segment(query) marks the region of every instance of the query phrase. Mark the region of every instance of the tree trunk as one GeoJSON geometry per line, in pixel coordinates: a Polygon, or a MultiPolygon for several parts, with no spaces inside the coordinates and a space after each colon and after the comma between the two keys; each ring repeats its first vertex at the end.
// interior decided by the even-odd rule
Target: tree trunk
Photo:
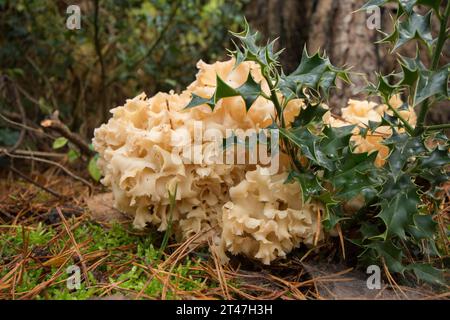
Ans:
{"type": "MultiPolygon", "coordinates": [[[[387,53],[387,46],[374,43],[382,37],[374,28],[369,28],[368,19],[374,14],[365,11],[354,12],[368,0],[315,0],[309,1],[287,0],[253,0],[246,6],[246,16],[250,24],[262,33],[264,37],[273,39],[279,36],[278,47],[286,49],[280,58],[286,73],[293,71],[299,63],[303,47],[306,44],[310,54],[318,50],[325,51],[334,65],[350,67],[357,75],[352,76],[353,85],[346,85],[338,83],[339,88],[332,93],[329,103],[335,113],[339,113],[340,108],[345,107],[349,98],[364,98],[368,96],[362,91],[366,86],[368,81],[375,81],[376,71],[386,75],[391,72],[396,64],[395,55],[387,53]]],[[[381,29],[389,33],[392,29],[391,15],[395,15],[396,5],[392,4],[380,9],[380,15],[381,29]]],[[[432,122],[448,122],[450,118],[450,108],[439,105],[432,110],[429,117],[432,122]]],[[[412,57],[415,53],[415,46],[411,43],[399,51],[403,55],[412,57]]],[[[448,52],[442,62],[448,62],[448,52]]],[[[421,56],[426,56],[425,50],[421,56]]]]}

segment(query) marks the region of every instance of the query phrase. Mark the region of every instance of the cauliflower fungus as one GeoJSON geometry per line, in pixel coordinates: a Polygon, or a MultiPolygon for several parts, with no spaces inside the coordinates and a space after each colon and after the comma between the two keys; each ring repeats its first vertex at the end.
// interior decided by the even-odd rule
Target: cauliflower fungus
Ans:
{"type": "MultiPolygon", "coordinates": [[[[172,228],[180,240],[196,234],[212,235],[224,261],[227,259],[225,253],[242,254],[259,260],[266,264],[280,257],[284,257],[294,248],[303,243],[310,246],[322,238],[320,219],[324,209],[319,203],[303,202],[299,184],[285,184],[289,164],[287,155],[280,154],[280,165],[275,175],[268,174],[263,164],[229,164],[222,161],[227,150],[217,148],[217,142],[210,133],[214,132],[223,138],[228,136],[227,130],[248,129],[260,130],[270,125],[275,114],[273,102],[259,96],[247,112],[244,101],[240,96],[221,99],[213,110],[206,104],[188,110],[184,109],[189,102],[192,94],[207,98],[211,97],[215,90],[217,73],[230,87],[238,87],[246,81],[249,71],[256,82],[260,82],[264,93],[269,94],[269,88],[257,64],[246,61],[235,67],[234,58],[227,61],[208,64],[199,60],[196,80],[180,94],[171,93],[159,93],[148,99],[144,93],[126,101],[125,105],[111,110],[113,116],[107,123],[96,129],[93,144],[99,155],[98,165],[104,176],[102,183],[112,189],[115,208],[134,216],[134,227],[142,228],[149,224],[156,226],[161,232],[167,228],[169,219],[169,190],[173,193],[176,187],[176,203],[172,218],[172,228]]],[[[355,133],[370,120],[379,121],[386,108],[367,101],[350,100],[348,106],[342,110],[342,119],[333,118],[330,112],[324,115],[324,121],[333,126],[356,124],[355,133]]],[[[356,152],[379,151],[376,164],[381,166],[388,153],[387,147],[381,144],[383,137],[390,134],[388,129],[380,127],[375,134],[363,138],[357,134],[352,137],[356,152]]],[[[302,111],[303,100],[297,99],[289,102],[284,111],[285,118],[288,124],[302,111]]],[[[416,119],[412,108],[400,111],[413,125],[416,119]]],[[[390,102],[397,107],[402,103],[397,96],[390,102]]]]}

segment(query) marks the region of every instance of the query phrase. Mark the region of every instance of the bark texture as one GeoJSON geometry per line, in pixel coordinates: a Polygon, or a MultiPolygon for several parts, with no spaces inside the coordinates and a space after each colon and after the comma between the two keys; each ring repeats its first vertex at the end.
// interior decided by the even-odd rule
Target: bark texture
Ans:
{"type": "MultiPolygon", "coordinates": [[[[319,50],[326,51],[334,65],[352,67],[352,71],[358,74],[352,77],[353,84],[349,86],[339,83],[339,89],[334,91],[330,99],[330,105],[338,114],[340,109],[345,106],[349,98],[362,98],[367,96],[362,90],[367,84],[367,80],[375,81],[375,72],[386,74],[392,71],[395,65],[395,55],[388,54],[387,46],[374,44],[382,36],[374,29],[369,28],[367,22],[373,13],[355,11],[364,4],[367,0],[313,0],[309,1],[289,0],[251,0],[246,8],[246,16],[250,24],[262,33],[264,37],[273,39],[279,37],[278,46],[286,49],[281,58],[285,71],[290,72],[298,65],[303,47],[306,43],[309,53],[319,50]]],[[[429,121],[441,123],[450,121],[450,108],[448,103],[440,103],[430,111],[429,121]]],[[[396,5],[393,4],[381,9],[381,29],[389,33],[392,29],[391,15],[396,15],[396,5]]],[[[415,46],[411,43],[400,50],[401,55],[414,56],[415,46]]],[[[448,63],[449,47],[444,49],[443,63],[448,63]]],[[[433,28],[438,30],[438,23],[433,28]]],[[[422,56],[427,56],[424,50],[422,56]]]]}

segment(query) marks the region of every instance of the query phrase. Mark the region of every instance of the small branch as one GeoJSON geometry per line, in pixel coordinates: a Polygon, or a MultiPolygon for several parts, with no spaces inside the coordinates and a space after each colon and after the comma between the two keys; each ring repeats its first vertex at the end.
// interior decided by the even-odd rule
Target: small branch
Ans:
{"type": "Polygon", "coordinates": [[[439,61],[442,50],[447,37],[447,24],[450,14],[450,1],[448,1],[444,14],[441,20],[440,28],[439,32],[438,39],[435,50],[433,56],[432,65],[432,69],[433,71],[437,69],[439,65],[439,61]]]}
{"type": "Polygon", "coordinates": [[[58,118],[57,112],[55,112],[50,119],[43,120],[41,123],[41,126],[52,129],[54,130],[73,143],[79,148],[82,153],[89,156],[94,156],[96,151],[91,150],[86,142],[77,134],[69,130],[58,118]]]}
{"type": "MultiPolygon", "coordinates": [[[[441,19],[440,28],[437,43],[435,49],[433,53],[431,71],[435,71],[438,67],[441,54],[444,45],[447,38],[447,24],[450,14],[450,1],[448,1],[444,14],[441,19]]],[[[424,125],[428,111],[430,107],[430,102],[427,98],[423,103],[421,107],[417,122],[416,128],[413,133],[416,137],[417,136],[422,133],[424,129],[424,125]]]]}
{"type": "Polygon", "coordinates": [[[3,152],[8,156],[11,158],[23,159],[32,160],[56,166],[62,170],[67,174],[73,178],[83,183],[89,187],[90,191],[94,189],[93,185],[83,178],[76,175],[62,165],[54,161],[52,161],[47,159],[31,156],[25,156],[17,155],[9,153],[6,149],[0,149],[0,153],[3,152]]]}
{"type": "Polygon", "coordinates": [[[424,129],[428,131],[438,130],[445,129],[450,129],[450,123],[446,123],[448,124],[441,124],[437,125],[425,126],[424,129]]]}
{"type": "Polygon", "coordinates": [[[18,175],[25,180],[43,190],[58,198],[62,198],[64,197],[60,194],[54,191],[53,190],[42,185],[41,185],[29,177],[22,173],[18,170],[12,166],[10,166],[10,170],[17,174],[18,175]]]}
{"type": "Polygon", "coordinates": [[[51,152],[37,151],[28,150],[16,149],[12,154],[22,155],[33,156],[43,157],[56,158],[62,158],[66,157],[66,155],[62,153],[55,153],[51,152]]]}
{"type": "Polygon", "coordinates": [[[412,134],[414,132],[414,128],[410,125],[408,121],[404,119],[398,111],[398,110],[393,107],[392,107],[388,101],[386,101],[386,104],[388,107],[395,115],[404,125],[406,130],[409,134],[412,134]]]}

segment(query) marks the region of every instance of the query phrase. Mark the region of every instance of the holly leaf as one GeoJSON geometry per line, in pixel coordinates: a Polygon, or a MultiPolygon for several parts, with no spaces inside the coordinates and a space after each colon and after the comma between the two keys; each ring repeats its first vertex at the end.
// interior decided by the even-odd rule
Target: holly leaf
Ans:
{"type": "Polygon", "coordinates": [[[424,264],[414,263],[407,266],[407,270],[412,270],[418,279],[422,280],[431,284],[446,285],[443,275],[443,272],[440,270],[435,268],[429,264],[424,264]]]}
{"type": "Polygon", "coordinates": [[[402,21],[398,19],[395,24],[393,32],[380,41],[382,43],[391,43],[393,46],[392,51],[394,51],[401,47],[411,40],[416,39],[422,41],[430,49],[434,41],[431,32],[431,10],[425,15],[423,16],[414,12],[411,13],[406,19],[402,21]]]}
{"type": "Polygon", "coordinates": [[[231,52],[236,59],[236,65],[243,61],[255,61],[267,65],[271,67],[279,64],[278,61],[279,56],[283,50],[278,51],[274,51],[274,44],[276,40],[269,42],[264,46],[259,46],[257,43],[259,39],[259,35],[258,32],[253,32],[250,27],[247,21],[245,19],[244,24],[244,30],[238,33],[229,31],[231,34],[240,41],[240,46],[233,42],[235,44],[236,50],[231,52]]]}
{"type": "Polygon", "coordinates": [[[261,85],[254,80],[251,74],[251,72],[249,72],[246,82],[242,85],[236,89],[236,92],[243,97],[244,100],[246,105],[247,112],[255,101],[262,93],[261,85]]]}
{"type": "Polygon", "coordinates": [[[286,183],[296,180],[300,184],[303,198],[303,202],[307,202],[312,196],[317,195],[321,192],[325,190],[321,185],[316,175],[309,172],[302,173],[295,171],[291,171],[288,176],[286,183]]]}
{"type": "Polygon", "coordinates": [[[351,199],[360,194],[364,195],[366,200],[370,200],[376,193],[375,187],[377,183],[374,176],[376,169],[374,165],[374,162],[378,152],[374,152],[370,154],[364,153],[360,153],[356,154],[349,152],[341,162],[342,164],[337,167],[333,172],[329,173],[326,177],[332,184],[336,191],[336,197],[345,200],[351,199]]]}
{"type": "Polygon", "coordinates": [[[335,199],[333,197],[331,193],[327,191],[314,198],[324,204],[325,208],[325,215],[322,221],[323,225],[326,230],[329,230],[335,227],[340,221],[348,219],[344,217],[341,206],[338,206],[339,202],[335,199]]]}
{"type": "Polygon", "coordinates": [[[414,225],[407,228],[408,233],[412,235],[416,240],[427,239],[433,239],[434,235],[435,235],[437,223],[433,220],[431,215],[416,214],[413,218],[414,225]]]}
{"type": "Polygon", "coordinates": [[[207,104],[213,111],[215,104],[213,98],[204,98],[197,95],[193,93],[190,101],[186,107],[184,108],[187,109],[188,109],[199,106],[200,105],[207,104]]]}
{"type": "Polygon", "coordinates": [[[421,167],[424,168],[438,168],[450,164],[450,155],[448,151],[448,149],[443,149],[437,148],[431,152],[430,156],[422,159],[421,162],[421,167]]]}
{"type": "Polygon", "coordinates": [[[398,272],[403,274],[405,267],[402,263],[403,255],[402,250],[398,248],[390,241],[374,241],[369,244],[365,246],[372,249],[376,251],[378,257],[383,258],[389,270],[393,272],[398,272]]]}
{"type": "Polygon", "coordinates": [[[394,179],[394,183],[397,179],[397,178],[403,174],[403,170],[408,161],[413,161],[414,158],[422,156],[427,150],[424,145],[422,141],[421,137],[412,137],[405,133],[400,134],[396,131],[394,131],[390,138],[385,139],[384,144],[390,147],[391,151],[388,159],[388,163],[390,168],[390,174],[394,179]]]}
{"type": "Polygon", "coordinates": [[[430,7],[438,12],[441,0],[369,0],[359,9],[357,11],[365,10],[373,6],[381,7],[383,5],[387,3],[391,3],[395,2],[399,4],[399,9],[398,16],[405,12],[409,15],[413,12],[414,5],[422,5],[430,7]]]}
{"type": "Polygon", "coordinates": [[[298,127],[289,129],[279,128],[280,134],[290,140],[293,144],[299,148],[302,154],[313,162],[314,164],[327,169],[328,170],[333,170],[335,166],[334,162],[319,148],[319,141],[324,138],[310,132],[307,127],[298,127]]]}
{"type": "Polygon", "coordinates": [[[448,97],[448,90],[449,70],[450,64],[449,64],[434,72],[429,70],[421,70],[419,74],[417,86],[414,97],[414,101],[413,106],[419,104],[429,97],[437,95],[442,97],[448,97]]]}
{"type": "Polygon", "coordinates": [[[285,86],[289,87],[291,92],[296,93],[303,90],[301,88],[310,88],[322,92],[327,97],[330,89],[336,85],[336,79],[339,78],[348,83],[350,83],[350,81],[347,70],[337,68],[332,65],[328,57],[317,52],[310,57],[305,46],[304,48],[300,63],[296,69],[290,74],[288,76],[282,75],[280,80],[281,82],[280,86],[285,86]]]}
{"type": "Polygon", "coordinates": [[[305,109],[301,109],[300,112],[295,118],[292,124],[293,128],[306,126],[313,122],[318,122],[322,121],[322,118],[324,114],[329,110],[324,108],[319,104],[320,105],[313,105],[309,103],[308,102],[305,109]]]}
{"type": "Polygon", "coordinates": [[[402,239],[406,239],[405,229],[414,224],[413,216],[417,213],[417,207],[420,201],[416,188],[407,190],[399,190],[391,200],[386,199],[381,202],[381,212],[376,216],[383,220],[386,226],[386,231],[384,235],[385,240],[389,236],[393,234],[397,235],[402,239]]]}

